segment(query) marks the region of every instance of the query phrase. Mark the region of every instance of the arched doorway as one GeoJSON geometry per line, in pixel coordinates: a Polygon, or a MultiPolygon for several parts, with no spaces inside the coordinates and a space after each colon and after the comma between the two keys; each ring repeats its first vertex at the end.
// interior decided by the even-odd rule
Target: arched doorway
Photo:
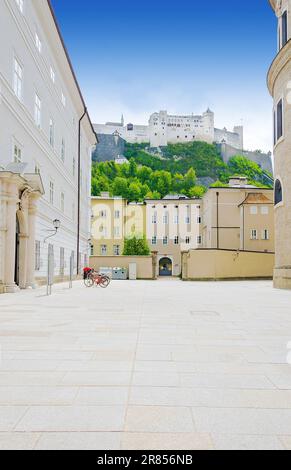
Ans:
{"type": "Polygon", "coordinates": [[[173,264],[171,259],[167,257],[163,257],[165,258],[161,258],[159,262],[159,276],[172,276],[173,272],[173,264]]]}
{"type": "Polygon", "coordinates": [[[19,275],[20,259],[20,255],[19,257],[20,251],[20,225],[18,215],[16,215],[16,227],[15,246],[15,270],[14,281],[17,286],[19,286],[19,275]]]}

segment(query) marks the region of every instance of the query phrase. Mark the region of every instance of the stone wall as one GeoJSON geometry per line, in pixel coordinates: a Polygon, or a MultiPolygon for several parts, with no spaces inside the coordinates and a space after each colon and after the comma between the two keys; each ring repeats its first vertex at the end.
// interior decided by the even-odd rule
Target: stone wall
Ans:
{"type": "Polygon", "coordinates": [[[202,249],[203,250],[193,250],[183,253],[182,264],[182,276],[183,280],[220,280],[243,279],[271,279],[273,275],[274,263],[274,253],[263,253],[242,251],[202,249]]]}
{"type": "Polygon", "coordinates": [[[99,142],[94,151],[92,157],[93,162],[101,162],[115,160],[119,156],[124,154],[125,148],[125,140],[117,136],[105,134],[97,134],[99,142]]]}
{"type": "Polygon", "coordinates": [[[273,174],[273,169],[271,153],[265,154],[266,153],[252,152],[243,150],[239,150],[231,145],[225,144],[217,144],[217,147],[225,163],[227,163],[233,157],[239,155],[243,156],[256,163],[264,170],[273,174]]]}
{"type": "Polygon", "coordinates": [[[109,267],[111,268],[115,268],[117,267],[129,269],[129,264],[136,263],[137,267],[137,279],[144,279],[148,280],[156,278],[156,255],[149,256],[94,256],[90,257],[90,261],[89,265],[97,271],[101,268],[109,267]]]}

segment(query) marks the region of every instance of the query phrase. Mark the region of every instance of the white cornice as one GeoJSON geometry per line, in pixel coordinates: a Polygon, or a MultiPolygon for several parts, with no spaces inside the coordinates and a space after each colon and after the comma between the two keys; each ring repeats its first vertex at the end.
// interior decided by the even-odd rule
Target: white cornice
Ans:
{"type": "Polygon", "coordinates": [[[275,82],[278,76],[283,69],[291,59],[291,38],[287,43],[279,52],[272,63],[268,72],[267,81],[268,88],[271,95],[273,96],[275,82]]]}

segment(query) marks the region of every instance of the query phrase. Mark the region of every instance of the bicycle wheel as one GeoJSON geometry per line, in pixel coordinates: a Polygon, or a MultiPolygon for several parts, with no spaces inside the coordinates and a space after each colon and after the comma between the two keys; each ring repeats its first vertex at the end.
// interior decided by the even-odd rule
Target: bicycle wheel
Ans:
{"type": "Polygon", "coordinates": [[[110,282],[109,278],[106,276],[102,276],[102,277],[99,284],[101,288],[107,288],[110,282]]]}
{"type": "Polygon", "coordinates": [[[90,276],[88,277],[84,280],[84,282],[85,286],[89,288],[93,286],[94,284],[94,279],[90,276]]]}

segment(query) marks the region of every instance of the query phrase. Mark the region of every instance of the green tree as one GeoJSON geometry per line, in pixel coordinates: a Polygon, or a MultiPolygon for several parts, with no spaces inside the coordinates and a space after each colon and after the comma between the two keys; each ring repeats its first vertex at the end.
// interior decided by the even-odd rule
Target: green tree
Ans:
{"type": "Polygon", "coordinates": [[[134,236],[132,237],[126,238],[124,242],[124,246],[123,255],[126,256],[147,256],[150,254],[150,250],[146,239],[145,236],[141,237],[134,236]]]}
{"type": "Polygon", "coordinates": [[[126,178],[122,177],[117,177],[116,179],[115,177],[112,187],[112,191],[114,196],[120,196],[124,198],[127,198],[128,194],[128,182],[126,178]]]}
{"type": "Polygon", "coordinates": [[[141,198],[142,187],[140,183],[138,182],[131,182],[128,189],[128,200],[131,201],[139,201],[141,198]]]}

